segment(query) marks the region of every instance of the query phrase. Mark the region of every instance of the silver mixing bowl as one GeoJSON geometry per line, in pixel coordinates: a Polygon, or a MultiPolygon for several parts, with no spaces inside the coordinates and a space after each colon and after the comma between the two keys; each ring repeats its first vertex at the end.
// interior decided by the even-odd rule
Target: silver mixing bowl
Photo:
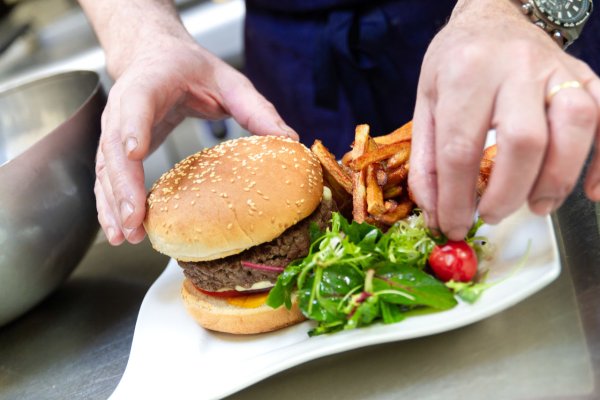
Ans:
{"type": "Polygon", "coordinates": [[[46,77],[0,92],[0,327],[36,305],[60,285],[78,264],[92,243],[98,231],[94,193],[94,159],[100,133],[100,118],[106,99],[97,74],[93,72],[75,71],[46,77]]]}

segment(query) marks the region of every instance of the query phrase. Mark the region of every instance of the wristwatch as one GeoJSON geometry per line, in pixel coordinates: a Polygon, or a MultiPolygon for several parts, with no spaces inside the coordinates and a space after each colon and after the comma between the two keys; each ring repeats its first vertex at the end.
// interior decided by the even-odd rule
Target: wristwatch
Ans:
{"type": "Polygon", "coordinates": [[[593,9],[593,4],[592,0],[520,0],[522,10],[525,15],[529,16],[533,23],[548,32],[561,47],[565,49],[578,38],[593,9]]]}

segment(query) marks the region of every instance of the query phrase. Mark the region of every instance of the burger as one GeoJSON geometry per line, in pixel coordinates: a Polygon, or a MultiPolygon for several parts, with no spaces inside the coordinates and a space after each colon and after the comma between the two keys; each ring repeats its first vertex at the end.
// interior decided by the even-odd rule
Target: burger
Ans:
{"type": "Polygon", "coordinates": [[[285,267],[292,261],[308,254],[310,243],[309,227],[314,222],[323,230],[330,220],[334,205],[330,195],[325,195],[320,163],[310,150],[300,143],[287,138],[268,136],[252,136],[228,141],[190,156],[177,164],[154,184],[147,198],[147,212],[144,225],[154,249],[177,260],[185,276],[182,287],[183,301],[188,311],[200,325],[210,330],[239,334],[249,334],[273,331],[305,320],[296,303],[290,310],[284,307],[273,309],[265,304],[268,293],[285,267]]]}

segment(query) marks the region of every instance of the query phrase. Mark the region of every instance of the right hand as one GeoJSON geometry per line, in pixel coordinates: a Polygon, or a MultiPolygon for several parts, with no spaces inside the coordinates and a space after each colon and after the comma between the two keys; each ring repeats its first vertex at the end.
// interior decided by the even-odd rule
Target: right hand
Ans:
{"type": "Polygon", "coordinates": [[[284,123],[272,104],[263,97],[243,75],[195,43],[192,38],[184,38],[163,34],[153,37],[151,42],[140,46],[129,54],[121,55],[116,63],[108,63],[109,71],[116,81],[109,94],[107,104],[102,117],[102,130],[97,156],[95,189],[99,222],[111,245],[118,245],[126,240],[135,244],[143,240],[145,232],[142,224],[145,216],[145,200],[144,175],[142,162],[165,138],[170,131],[186,117],[191,116],[208,119],[219,119],[230,116],[251,133],[259,135],[282,135],[298,139],[297,134],[284,123]]]}

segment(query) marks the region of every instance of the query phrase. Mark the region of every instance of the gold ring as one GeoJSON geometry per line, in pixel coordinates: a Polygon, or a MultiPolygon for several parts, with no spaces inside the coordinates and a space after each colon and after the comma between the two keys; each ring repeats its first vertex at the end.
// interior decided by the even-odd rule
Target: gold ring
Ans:
{"type": "Polygon", "coordinates": [[[549,104],[554,96],[559,92],[564,89],[577,89],[582,88],[582,83],[576,80],[568,80],[570,81],[565,81],[559,84],[552,86],[548,93],[546,97],[546,103],[549,104]]]}

